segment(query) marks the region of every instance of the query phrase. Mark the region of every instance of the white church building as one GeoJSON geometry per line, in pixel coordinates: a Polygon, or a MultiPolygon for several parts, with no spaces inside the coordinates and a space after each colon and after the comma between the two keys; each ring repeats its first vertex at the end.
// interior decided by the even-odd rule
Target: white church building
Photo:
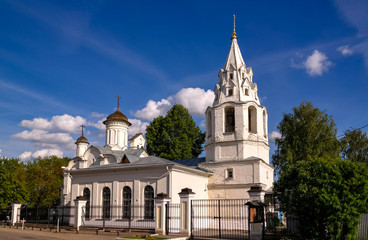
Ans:
{"type": "Polygon", "coordinates": [[[120,111],[119,106],[115,112],[108,116],[104,123],[106,127],[106,137],[105,146],[91,146],[83,133],[75,142],[77,146],[76,155],[64,169],[64,181],[61,201],[63,206],[76,206],[81,199],[87,202],[87,214],[92,216],[87,221],[94,221],[93,216],[100,215],[95,211],[104,211],[108,208],[108,216],[118,216],[123,220],[129,213],[123,209],[132,205],[144,206],[141,211],[145,219],[161,216],[161,208],[155,210],[155,200],[162,198],[169,202],[175,204],[182,203],[185,193],[191,199],[250,199],[250,187],[261,187],[262,191],[268,191],[272,188],[274,168],[269,164],[269,151],[267,122],[268,114],[266,107],[261,105],[259,100],[257,84],[253,82],[253,72],[251,67],[246,67],[237,41],[237,37],[234,29],[229,53],[224,66],[219,72],[218,76],[219,80],[214,89],[215,97],[213,104],[206,109],[206,134],[205,149],[206,157],[173,161],[149,155],[145,150],[146,142],[142,134],[137,134],[128,140],[128,129],[131,124],[126,116],[120,111]],[[93,206],[102,206],[102,210],[94,209],[93,206]],[[116,208],[109,207],[120,206],[120,210],[116,208]]]}

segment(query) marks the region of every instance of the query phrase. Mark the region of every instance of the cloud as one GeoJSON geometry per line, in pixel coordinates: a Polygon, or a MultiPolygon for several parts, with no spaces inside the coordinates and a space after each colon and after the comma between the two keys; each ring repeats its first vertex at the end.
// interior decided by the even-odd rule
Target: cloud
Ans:
{"type": "Polygon", "coordinates": [[[31,131],[29,131],[25,130],[25,131],[12,135],[12,137],[16,139],[28,141],[34,144],[35,146],[40,147],[59,148],[60,146],[64,147],[68,149],[74,149],[74,139],[67,133],[50,133],[44,130],[35,129],[31,131]]]}
{"type": "Polygon", "coordinates": [[[205,91],[204,89],[198,88],[182,88],[178,93],[171,97],[172,98],[174,103],[180,104],[187,108],[191,114],[199,117],[203,117],[205,113],[206,108],[211,105],[212,105],[214,98],[214,92],[210,90],[205,91]]]}
{"type": "Polygon", "coordinates": [[[281,133],[280,133],[276,131],[272,131],[269,135],[269,138],[273,140],[275,140],[277,138],[281,138],[282,137],[281,133]]]}
{"type": "Polygon", "coordinates": [[[321,52],[317,50],[314,50],[312,55],[309,56],[305,62],[304,65],[307,72],[310,76],[321,76],[324,72],[328,71],[329,68],[332,64],[333,63],[329,61],[326,55],[321,52]]]}
{"type": "Polygon", "coordinates": [[[299,69],[305,69],[308,75],[313,76],[319,76],[323,75],[324,72],[328,71],[330,66],[332,66],[332,62],[328,60],[327,56],[323,53],[317,50],[314,50],[312,54],[313,55],[308,56],[306,60],[304,62],[300,63],[295,63],[294,59],[291,59],[291,67],[299,69]]]}
{"type": "Polygon", "coordinates": [[[138,133],[142,133],[145,134],[147,125],[150,123],[146,122],[142,122],[141,120],[137,119],[129,119],[129,123],[130,121],[132,124],[129,128],[128,133],[131,137],[132,136],[138,133]]]}
{"type": "Polygon", "coordinates": [[[23,127],[26,127],[32,129],[44,130],[48,131],[59,132],[57,131],[72,133],[76,133],[80,131],[80,127],[81,125],[86,123],[85,119],[79,116],[74,117],[67,114],[63,114],[65,115],[53,116],[50,121],[48,119],[40,118],[35,118],[32,120],[24,120],[19,124],[23,127]]]}
{"type": "Polygon", "coordinates": [[[134,115],[135,117],[151,121],[155,118],[161,115],[165,115],[168,110],[175,104],[181,104],[189,110],[189,113],[195,116],[202,117],[204,116],[206,108],[212,104],[214,99],[214,92],[211,90],[204,91],[206,90],[199,88],[183,88],[178,92],[174,95],[170,96],[166,99],[161,99],[163,100],[157,102],[153,100],[149,100],[144,108],[135,112],[134,115]]]}
{"type": "Polygon", "coordinates": [[[20,160],[23,161],[29,160],[40,157],[41,158],[52,156],[63,157],[63,153],[61,150],[57,149],[41,149],[43,150],[39,150],[33,153],[29,151],[23,152],[19,157],[20,160]]]}
{"type": "Polygon", "coordinates": [[[90,112],[90,117],[97,118],[104,118],[108,115],[102,113],[92,112],[91,114],[90,112]]]}
{"type": "Polygon", "coordinates": [[[348,46],[350,45],[343,45],[345,46],[341,46],[337,48],[337,51],[341,52],[342,55],[347,56],[352,54],[353,52],[353,50],[348,46]]]}
{"type": "Polygon", "coordinates": [[[87,121],[86,126],[91,126],[100,130],[105,130],[106,128],[106,127],[103,123],[106,119],[107,118],[103,118],[101,119],[96,122],[88,122],[87,121]]]}
{"type": "Polygon", "coordinates": [[[162,99],[162,100],[157,102],[152,100],[149,100],[146,105],[146,107],[141,110],[136,111],[134,115],[135,116],[139,118],[151,121],[155,118],[161,115],[163,115],[169,110],[172,105],[170,101],[166,99],[162,99]]]}

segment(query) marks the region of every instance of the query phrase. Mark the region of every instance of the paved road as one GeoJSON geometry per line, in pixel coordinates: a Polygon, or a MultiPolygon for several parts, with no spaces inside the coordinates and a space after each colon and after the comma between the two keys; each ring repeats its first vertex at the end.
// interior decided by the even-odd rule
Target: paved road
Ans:
{"type": "Polygon", "coordinates": [[[0,230],[0,240],[115,240],[117,236],[112,233],[100,233],[98,236],[90,232],[86,233],[81,233],[77,234],[74,232],[63,232],[59,233],[44,231],[34,230],[28,229],[24,230],[20,229],[21,228],[17,229],[3,228],[1,225],[0,230]]]}

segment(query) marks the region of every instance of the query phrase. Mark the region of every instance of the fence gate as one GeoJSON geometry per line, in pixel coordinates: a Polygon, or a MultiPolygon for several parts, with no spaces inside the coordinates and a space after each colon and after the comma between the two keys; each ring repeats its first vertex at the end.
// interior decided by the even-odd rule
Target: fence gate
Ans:
{"type": "Polygon", "coordinates": [[[222,199],[216,200],[212,199],[210,200],[191,200],[191,229],[192,237],[237,239],[249,239],[248,224],[248,213],[246,204],[249,199],[222,199]]]}
{"type": "Polygon", "coordinates": [[[180,231],[180,204],[175,204],[167,203],[165,204],[166,218],[166,225],[165,223],[166,229],[166,234],[173,233],[179,233],[180,231]]]}

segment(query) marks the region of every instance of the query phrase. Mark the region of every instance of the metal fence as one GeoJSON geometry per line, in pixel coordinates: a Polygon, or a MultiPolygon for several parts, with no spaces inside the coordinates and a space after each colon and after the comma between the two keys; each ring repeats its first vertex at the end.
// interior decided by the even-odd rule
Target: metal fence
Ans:
{"type": "Polygon", "coordinates": [[[357,236],[359,240],[368,240],[368,213],[364,213],[366,214],[362,214],[361,217],[360,223],[358,229],[357,236]]]}
{"type": "Polygon", "coordinates": [[[180,231],[180,204],[174,204],[168,203],[165,205],[166,217],[166,225],[165,223],[166,228],[166,232],[167,234],[174,233],[179,233],[180,231]]]}
{"type": "Polygon", "coordinates": [[[84,217],[82,221],[82,226],[85,227],[113,228],[126,229],[145,229],[154,230],[156,225],[155,220],[154,208],[152,207],[131,205],[129,206],[109,206],[108,208],[104,206],[87,206],[82,209],[84,217]]]}
{"type": "Polygon", "coordinates": [[[191,200],[191,229],[192,237],[216,238],[239,239],[248,239],[249,235],[248,228],[248,207],[244,204],[248,202],[248,199],[224,199],[220,200],[191,200]]]}
{"type": "Polygon", "coordinates": [[[22,207],[17,214],[20,221],[24,221],[25,226],[30,226],[38,224],[43,224],[49,226],[57,225],[59,221],[59,226],[71,226],[74,222],[74,207],[60,207],[54,206],[52,207],[22,207]]]}
{"type": "Polygon", "coordinates": [[[11,215],[12,213],[11,208],[7,208],[5,209],[0,209],[0,221],[2,224],[6,224],[6,225],[10,223],[11,219],[11,215]]]}

